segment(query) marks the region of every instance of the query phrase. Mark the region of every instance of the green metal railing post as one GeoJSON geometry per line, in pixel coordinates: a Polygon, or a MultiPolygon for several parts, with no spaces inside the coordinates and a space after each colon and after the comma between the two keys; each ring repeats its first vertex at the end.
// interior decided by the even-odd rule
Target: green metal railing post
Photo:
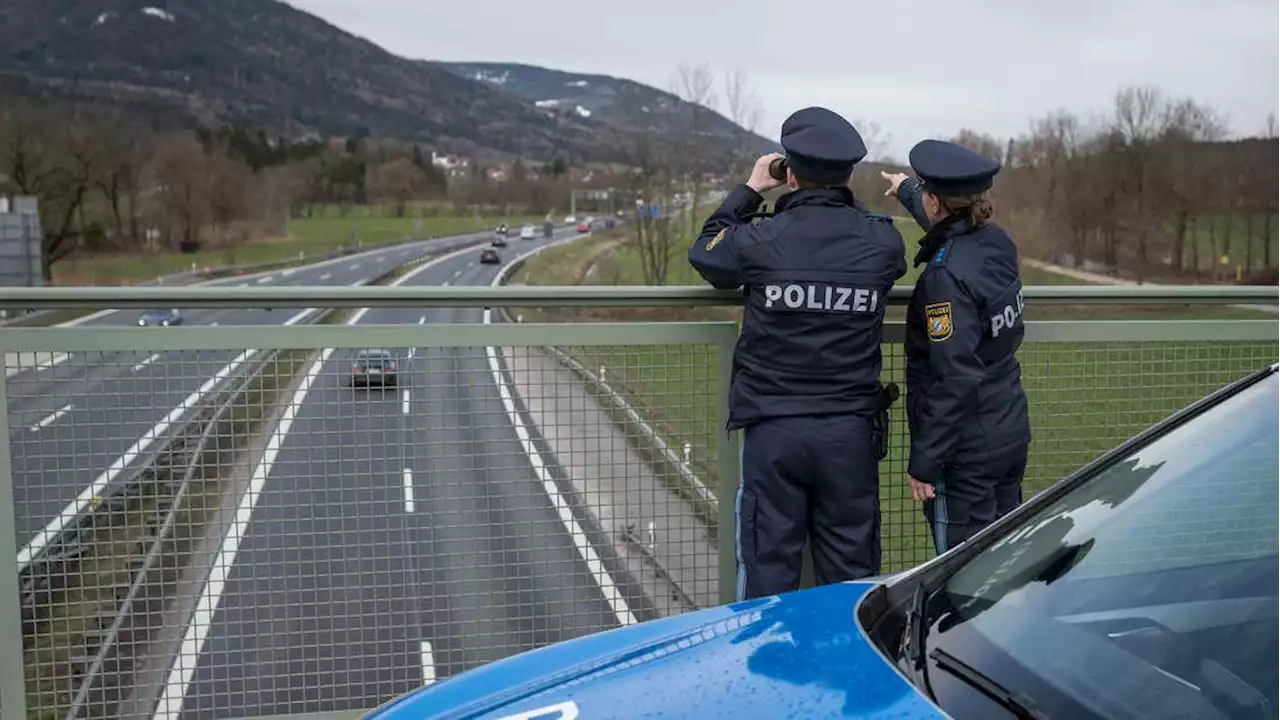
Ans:
{"type": "Polygon", "coordinates": [[[716,388],[717,392],[715,420],[716,424],[718,469],[717,487],[718,513],[717,537],[719,565],[718,573],[719,599],[723,604],[736,600],[736,577],[737,573],[735,497],[740,480],[740,432],[731,432],[727,429],[729,418],[729,391],[732,378],[733,356],[736,334],[736,326],[716,345],[716,388]]]}
{"type": "MultiPolygon", "coordinates": [[[[5,441],[0,451],[0,638],[8,638],[0,643],[0,720],[24,720],[27,716],[22,619],[16,540],[16,526],[11,458],[12,444],[5,441]]],[[[10,438],[8,380],[0,376],[0,437],[10,438]]]]}

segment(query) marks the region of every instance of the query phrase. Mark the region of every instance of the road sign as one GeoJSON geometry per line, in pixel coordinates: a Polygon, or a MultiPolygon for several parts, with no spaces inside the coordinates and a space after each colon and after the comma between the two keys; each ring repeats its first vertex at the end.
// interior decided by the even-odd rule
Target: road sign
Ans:
{"type": "Polygon", "coordinates": [[[34,197],[15,197],[11,204],[6,200],[4,209],[0,214],[0,286],[17,286],[36,287],[44,285],[41,239],[42,235],[38,212],[38,203],[34,197]]]}

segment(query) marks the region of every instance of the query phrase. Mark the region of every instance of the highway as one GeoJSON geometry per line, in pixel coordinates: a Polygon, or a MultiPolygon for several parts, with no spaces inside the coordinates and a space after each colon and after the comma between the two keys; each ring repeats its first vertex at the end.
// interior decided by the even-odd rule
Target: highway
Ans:
{"type": "MultiPolygon", "coordinates": [[[[399,384],[387,390],[350,388],[351,350],[326,351],[306,372],[250,479],[237,516],[248,526],[234,525],[223,542],[157,703],[154,718],[209,719],[370,708],[398,694],[512,653],[636,621],[627,598],[639,595],[613,557],[595,555],[599,542],[584,515],[568,510],[523,420],[510,414],[486,348],[419,348],[390,348],[399,359],[399,384]]],[[[474,251],[443,257],[401,280],[412,285],[489,285],[500,266],[479,264],[474,251]]],[[[483,321],[480,308],[374,309],[357,313],[354,323],[405,326],[483,321]]],[[[548,241],[510,240],[503,262],[548,241]]]]}
{"type": "MultiPolygon", "coordinates": [[[[243,350],[153,353],[142,348],[136,353],[74,353],[44,357],[6,358],[19,567],[25,567],[71,519],[114,481],[128,477],[202,401],[253,359],[243,350]]],[[[210,282],[213,286],[262,285],[357,285],[428,252],[454,248],[491,236],[484,232],[384,248],[302,267],[210,282]]],[[[305,321],[310,311],[250,309],[184,311],[185,325],[287,325],[305,321]]],[[[140,311],[101,312],[78,324],[81,328],[136,325],[140,311]]]]}

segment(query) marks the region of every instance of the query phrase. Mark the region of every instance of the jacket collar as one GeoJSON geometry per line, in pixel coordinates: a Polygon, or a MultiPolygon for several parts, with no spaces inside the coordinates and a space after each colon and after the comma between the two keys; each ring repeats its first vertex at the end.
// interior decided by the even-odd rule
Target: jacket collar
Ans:
{"type": "Polygon", "coordinates": [[[914,265],[918,266],[929,261],[938,249],[952,239],[974,231],[968,219],[963,217],[952,216],[942,220],[934,225],[919,241],[919,250],[914,259],[914,265]]]}
{"type": "Polygon", "coordinates": [[[817,188],[796,190],[780,197],[775,203],[774,212],[779,213],[792,208],[803,206],[817,206],[836,207],[857,206],[852,191],[845,187],[831,188],[817,188]]]}

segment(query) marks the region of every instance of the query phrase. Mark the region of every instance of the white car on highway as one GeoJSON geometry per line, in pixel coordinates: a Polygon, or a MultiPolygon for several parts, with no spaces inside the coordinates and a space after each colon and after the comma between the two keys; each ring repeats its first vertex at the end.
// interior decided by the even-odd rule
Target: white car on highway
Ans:
{"type": "Polygon", "coordinates": [[[529,240],[535,239],[536,235],[536,231],[533,225],[523,225],[520,231],[520,239],[529,240]]]}
{"type": "Polygon", "coordinates": [[[564,223],[569,224],[574,224],[577,220],[575,215],[567,215],[564,220],[564,223]]]}

